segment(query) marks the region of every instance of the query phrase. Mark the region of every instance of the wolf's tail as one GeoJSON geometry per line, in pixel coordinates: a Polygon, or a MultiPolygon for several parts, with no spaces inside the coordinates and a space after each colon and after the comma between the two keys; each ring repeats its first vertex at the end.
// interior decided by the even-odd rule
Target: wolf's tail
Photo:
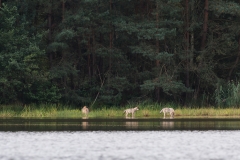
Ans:
{"type": "Polygon", "coordinates": [[[127,111],[125,110],[124,110],[123,114],[127,111]]]}
{"type": "Polygon", "coordinates": [[[162,113],[164,111],[162,110],[159,112],[162,113]]]}

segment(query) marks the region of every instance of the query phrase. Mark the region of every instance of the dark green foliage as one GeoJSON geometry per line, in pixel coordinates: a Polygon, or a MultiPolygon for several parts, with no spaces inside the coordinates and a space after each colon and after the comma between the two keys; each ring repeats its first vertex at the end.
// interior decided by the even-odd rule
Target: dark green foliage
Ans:
{"type": "Polygon", "coordinates": [[[25,101],[28,102],[36,103],[41,104],[47,104],[56,103],[60,101],[61,95],[59,90],[56,86],[51,84],[51,83],[38,82],[34,82],[31,86],[29,86],[24,90],[26,90],[24,96],[25,101]]]}
{"type": "Polygon", "coordinates": [[[3,4],[0,14],[0,27],[1,25],[0,33],[0,56],[1,54],[0,63],[0,74],[1,78],[0,83],[1,88],[0,91],[1,98],[0,103],[8,103],[16,101],[24,101],[22,95],[25,88],[37,79],[42,78],[43,71],[40,65],[44,59],[43,57],[44,51],[39,48],[39,43],[38,43],[40,39],[38,35],[29,35],[27,28],[27,23],[18,13],[17,7],[10,7],[7,5],[3,4]]]}
{"type": "Polygon", "coordinates": [[[184,1],[180,0],[86,0],[79,1],[67,0],[62,1],[52,0],[40,0],[38,1],[3,1],[0,13],[0,103],[12,103],[16,102],[27,103],[61,103],[79,106],[85,105],[97,107],[99,105],[122,105],[132,102],[148,101],[159,102],[173,102],[184,104],[202,101],[201,104],[221,106],[224,99],[226,99],[224,106],[236,105],[238,95],[232,90],[238,86],[238,81],[230,81],[234,79],[239,79],[240,47],[240,2],[235,0],[209,0],[208,15],[205,11],[205,1],[195,0],[184,1]],[[204,24],[207,15],[207,26],[204,24]],[[232,88],[231,92],[226,88],[232,88]],[[204,25],[208,30],[204,30],[204,25]]]}

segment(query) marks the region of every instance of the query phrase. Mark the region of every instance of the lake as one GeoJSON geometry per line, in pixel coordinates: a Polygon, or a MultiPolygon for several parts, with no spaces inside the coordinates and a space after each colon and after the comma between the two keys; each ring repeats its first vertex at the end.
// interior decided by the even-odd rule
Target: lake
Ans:
{"type": "Polygon", "coordinates": [[[161,119],[156,118],[150,119],[123,119],[121,118],[113,119],[29,119],[9,118],[11,119],[0,119],[0,160],[17,160],[40,159],[53,160],[64,159],[109,160],[116,160],[137,159],[135,160],[168,159],[172,160],[179,159],[220,160],[229,159],[234,160],[240,159],[239,156],[240,141],[239,137],[240,133],[240,119],[234,118],[195,118],[161,119]]]}

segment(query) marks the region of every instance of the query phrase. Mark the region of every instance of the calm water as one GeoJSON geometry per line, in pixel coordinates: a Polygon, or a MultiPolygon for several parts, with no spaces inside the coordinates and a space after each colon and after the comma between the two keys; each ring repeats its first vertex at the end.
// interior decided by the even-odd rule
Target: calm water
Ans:
{"type": "Polygon", "coordinates": [[[66,159],[77,160],[83,159],[90,160],[140,160],[169,159],[174,160],[178,159],[191,160],[217,160],[224,159],[235,160],[240,159],[239,153],[240,143],[239,134],[240,136],[240,131],[92,131],[82,132],[78,131],[70,132],[26,132],[20,131],[22,132],[0,132],[0,160],[50,160],[59,159],[68,160],[66,159]]]}
{"type": "Polygon", "coordinates": [[[140,130],[144,131],[149,130],[153,131],[170,130],[240,130],[240,118],[227,118],[223,119],[219,118],[196,118],[192,119],[188,118],[168,119],[161,119],[157,118],[147,119],[125,119],[121,118],[115,119],[27,119],[11,118],[9,119],[0,119],[0,131],[119,131],[140,130]]]}
{"type": "Polygon", "coordinates": [[[82,119],[84,120],[76,119],[43,119],[39,120],[35,119],[0,119],[0,159],[3,160],[54,160],[76,160],[131,160],[157,160],[161,159],[172,160],[181,159],[188,160],[223,160],[227,159],[232,160],[240,160],[239,152],[240,144],[240,123],[239,119],[82,119]]]}

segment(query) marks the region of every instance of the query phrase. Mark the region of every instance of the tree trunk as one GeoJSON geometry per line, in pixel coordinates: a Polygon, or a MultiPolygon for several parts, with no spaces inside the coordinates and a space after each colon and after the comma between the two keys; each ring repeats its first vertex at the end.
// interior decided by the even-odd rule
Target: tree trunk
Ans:
{"type": "Polygon", "coordinates": [[[91,45],[90,38],[89,36],[88,45],[88,73],[90,80],[91,78],[91,74],[92,76],[91,71],[91,45]]]}
{"type": "MultiPolygon", "coordinates": [[[[207,0],[205,0],[204,15],[203,30],[202,37],[201,46],[200,50],[203,51],[205,49],[206,45],[207,36],[208,24],[208,17],[209,5],[209,1],[207,0]]],[[[198,81],[198,85],[197,89],[198,88],[194,96],[194,97],[198,98],[197,97],[199,91],[200,85],[199,87],[200,83],[200,80],[198,80],[199,82],[198,81]]],[[[203,57],[200,57],[200,61],[198,67],[199,68],[201,68],[203,64],[203,57]]]]}
{"type": "MultiPolygon", "coordinates": [[[[159,27],[159,23],[158,25],[159,21],[159,12],[158,14],[159,8],[157,1],[156,3],[156,13],[157,11],[156,16],[156,27],[158,30],[159,27]]],[[[157,101],[158,102],[160,102],[160,88],[158,87],[155,88],[155,93],[157,101]]],[[[160,49],[159,46],[160,48],[159,44],[159,40],[160,39],[156,38],[156,54],[159,54],[160,49]]],[[[156,62],[156,67],[159,68],[160,64],[160,60],[157,59],[156,62]]]]}
{"type": "Polygon", "coordinates": [[[207,34],[208,26],[208,18],[209,4],[208,0],[205,0],[204,15],[203,31],[201,46],[201,51],[203,51],[205,49],[206,45],[207,34]]]}
{"type": "Polygon", "coordinates": [[[186,61],[186,79],[185,84],[188,89],[189,87],[189,38],[190,40],[189,36],[190,38],[189,33],[189,0],[185,0],[185,45],[186,61]]]}
{"type": "MultiPolygon", "coordinates": [[[[77,42],[78,46],[78,55],[77,60],[78,58],[77,62],[78,60],[77,65],[77,70],[79,70],[81,70],[80,65],[80,61],[82,54],[81,48],[82,50],[81,45],[81,40],[79,36],[77,39],[78,44],[77,42]]],[[[81,79],[82,75],[81,77],[81,72],[79,71],[78,74],[77,78],[78,77],[77,86],[78,88],[81,84],[81,79]]],[[[84,70],[83,68],[83,73],[82,74],[85,75],[84,70]]]]}
{"type": "Polygon", "coordinates": [[[72,73],[70,76],[71,89],[74,90],[75,88],[74,79],[74,75],[72,73]]]}
{"type": "MultiPolygon", "coordinates": [[[[190,46],[191,44],[190,49],[191,47],[190,52],[190,63],[189,67],[192,68],[194,64],[193,60],[194,54],[194,49],[195,51],[194,44],[195,37],[194,32],[194,31],[193,28],[190,34],[190,46]]],[[[195,14],[194,10],[195,0],[192,0],[191,3],[191,13],[192,17],[191,19],[191,23],[195,23],[195,14]]],[[[194,84],[196,88],[195,89],[194,93],[193,94],[193,99],[196,100],[197,100],[199,89],[199,85],[195,84],[194,84]]]]}
{"type": "MultiPolygon", "coordinates": [[[[191,36],[190,39],[190,43],[191,47],[190,52],[190,68],[193,67],[193,63],[194,51],[195,50],[194,45],[194,31],[192,28],[190,35],[191,36]]],[[[194,4],[195,0],[192,0],[191,5],[191,12],[192,18],[191,19],[191,23],[195,23],[195,16],[194,18],[195,14],[194,9],[195,2],[194,4]]]]}
{"type": "MultiPolygon", "coordinates": [[[[112,24],[110,21],[110,26],[109,41],[109,64],[108,77],[108,81],[107,81],[109,86],[110,83],[110,78],[112,67],[112,49],[113,45],[112,47],[113,43],[113,35],[112,28],[112,24]]],[[[112,11],[112,0],[109,1],[110,5],[109,7],[110,9],[110,15],[112,11]]]]}
{"type": "Polygon", "coordinates": [[[92,34],[92,75],[94,76],[96,73],[96,68],[95,65],[96,67],[96,62],[95,47],[95,33],[93,29],[92,34]]]}
{"type": "Polygon", "coordinates": [[[238,54],[236,60],[234,64],[229,72],[228,79],[229,81],[231,78],[231,76],[233,71],[237,66],[239,62],[240,58],[240,35],[239,33],[238,42],[238,54]]]}
{"type": "Polygon", "coordinates": [[[65,8],[65,0],[62,0],[62,22],[64,20],[65,8]]]}
{"type": "MultiPolygon", "coordinates": [[[[48,16],[48,28],[49,32],[48,33],[48,44],[50,44],[52,40],[52,1],[50,1],[49,11],[48,16]]],[[[50,67],[52,67],[53,55],[51,51],[49,53],[49,57],[50,67]]]]}

